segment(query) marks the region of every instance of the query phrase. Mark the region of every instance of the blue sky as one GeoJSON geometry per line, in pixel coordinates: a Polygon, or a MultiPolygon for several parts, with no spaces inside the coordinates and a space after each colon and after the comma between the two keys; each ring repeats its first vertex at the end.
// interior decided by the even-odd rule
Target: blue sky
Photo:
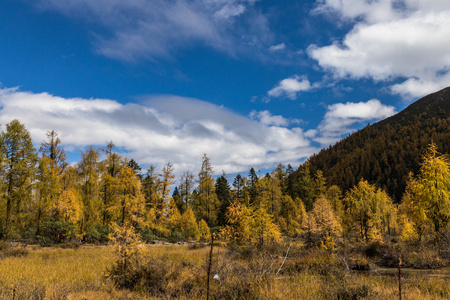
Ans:
{"type": "Polygon", "coordinates": [[[65,147],[75,161],[87,144],[103,148],[111,139],[125,156],[134,159],[145,168],[154,163],[158,168],[170,161],[177,173],[198,172],[203,152],[208,155],[216,173],[247,173],[250,168],[268,170],[280,163],[297,166],[312,154],[358,129],[398,112],[416,99],[450,85],[450,4],[449,0],[320,0],[314,1],[214,0],[2,0],[0,6],[0,123],[5,124],[15,118],[25,124],[38,146],[48,130],[57,130],[65,147]]]}

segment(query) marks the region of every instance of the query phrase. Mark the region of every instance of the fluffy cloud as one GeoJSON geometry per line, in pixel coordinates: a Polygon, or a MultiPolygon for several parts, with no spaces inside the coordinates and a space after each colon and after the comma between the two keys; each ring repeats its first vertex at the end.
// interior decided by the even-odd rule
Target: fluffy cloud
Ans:
{"type": "Polygon", "coordinates": [[[155,59],[163,57],[167,58],[172,56],[177,50],[200,44],[232,55],[239,50],[240,45],[269,45],[273,42],[267,20],[264,16],[254,8],[254,0],[180,0],[176,1],[160,0],[63,0],[36,0],[36,6],[43,10],[55,11],[72,18],[81,19],[95,25],[91,30],[95,32],[96,39],[95,44],[97,52],[111,58],[129,61],[140,59],[155,59]]]}
{"type": "Polygon", "coordinates": [[[294,76],[294,77],[284,79],[279,82],[275,87],[268,91],[268,95],[271,97],[286,97],[292,100],[296,99],[299,92],[304,91],[310,91],[313,87],[308,79],[305,77],[294,76]]]}
{"type": "Polygon", "coordinates": [[[418,97],[448,85],[448,80],[450,65],[450,54],[448,50],[450,46],[450,2],[443,0],[430,1],[420,0],[408,0],[400,1],[390,0],[368,1],[358,1],[344,0],[338,1],[324,0],[319,2],[316,12],[337,14],[343,19],[355,22],[353,29],[347,33],[343,40],[324,47],[311,45],[308,50],[309,55],[317,61],[321,67],[331,72],[338,78],[370,78],[383,81],[403,80],[403,82],[391,86],[392,92],[400,94],[406,98],[418,97]]]}
{"type": "Polygon", "coordinates": [[[355,103],[351,102],[334,104],[327,107],[327,111],[322,122],[321,123],[318,128],[318,132],[314,132],[318,135],[314,140],[325,146],[333,144],[344,135],[349,133],[354,130],[353,126],[357,124],[361,125],[361,123],[371,121],[377,121],[388,117],[395,114],[395,107],[383,105],[378,99],[373,99],[366,102],[361,102],[355,103]]]}
{"type": "Polygon", "coordinates": [[[301,121],[296,119],[292,120],[289,120],[279,115],[273,115],[268,111],[267,110],[261,111],[257,111],[253,110],[250,114],[249,117],[254,120],[258,120],[261,123],[268,126],[287,126],[291,123],[300,123],[301,121]]]}
{"type": "Polygon", "coordinates": [[[297,165],[304,159],[316,151],[304,134],[301,128],[285,128],[288,121],[280,116],[273,116],[268,112],[254,112],[254,120],[234,113],[225,108],[195,99],[172,96],[149,97],[140,104],[123,104],[109,99],[97,99],[63,98],[44,93],[38,94],[11,89],[0,89],[0,124],[6,124],[17,117],[29,130],[34,141],[38,144],[45,139],[45,132],[53,129],[57,131],[66,148],[82,150],[87,145],[105,146],[111,139],[119,148],[125,151],[124,155],[131,157],[143,165],[153,164],[161,166],[169,161],[173,163],[177,172],[199,170],[203,153],[207,153],[217,174],[224,170],[229,173],[247,171],[251,166],[260,169],[275,167],[278,162],[297,165]]]}

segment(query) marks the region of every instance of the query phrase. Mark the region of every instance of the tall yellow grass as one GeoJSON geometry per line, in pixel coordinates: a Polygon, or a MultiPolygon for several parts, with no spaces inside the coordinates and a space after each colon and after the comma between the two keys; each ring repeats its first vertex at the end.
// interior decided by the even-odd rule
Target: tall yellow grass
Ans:
{"type": "MultiPolygon", "coordinates": [[[[214,251],[213,274],[218,274],[222,281],[212,280],[212,298],[226,295],[232,299],[239,299],[239,294],[243,288],[251,289],[253,293],[248,295],[257,295],[262,299],[335,299],[340,290],[364,289],[368,292],[366,299],[398,299],[396,276],[377,276],[367,273],[343,272],[327,271],[328,265],[334,263],[329,257],[319,256],[289,258],[283,268],[299,264],[303,267],[294,272],[280,272],[276,277],[275,275],[283,259],[272,260],[258,255],[248,260],[225,255],[225,248],[216,247],[214,251]],[[224,294],[224,289],[237,288],[236,293],[224,294]]],[[[105,272],[114,262],[116,258],[111,246],[82,246],[76,249],[46,248],[35,246],[28,246],[28,255],[19,257],[8,257],[0,258],[0,299],[30,299],[31,297],[47,299],[154,299],[155,296],[124,290],[118,290],[113,284],[105,279],[105,272]]],[[[186,246],[164,245],[142,245],[143,257],[161,259],[165,261],[181,263],[183,267],[178,278],[174,278],[170,285],[175,286],[179,281],[188,276],[197,276],[204,278],[198,282],[202,286],[205,276],[201,272],[206,264],[208,253],[208,247],[192,250],[186,246]]],[[[403,283],[403,299],[415,300],[430,299],[450,299],[450,284],[447,278],[435,278],[407,277],[403,283]]],[[[201,291],[206,287],[201,286],[198,293],[182,295],[182,299],[200,298],[204,296],[201,291]]]]}

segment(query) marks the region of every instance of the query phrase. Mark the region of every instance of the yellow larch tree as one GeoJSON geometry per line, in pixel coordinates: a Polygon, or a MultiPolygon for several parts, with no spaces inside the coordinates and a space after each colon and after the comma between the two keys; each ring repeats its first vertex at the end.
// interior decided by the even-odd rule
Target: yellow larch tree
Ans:
{"type": "Polygon", "coordinates": [[[141,191],[141,184],[139,178],[137,178],[136,173],[131,168],[124,166],[120,171],[118,178],[118,186],[117,190],[119,199],[118,215],[118,223],[122,225],[129,224],[135,227],[142,224],[144,220],[145,199],[141,191]]]}
{"type": "Polygon", "coordinates": [[[438,153],[435,144],[431,144],[428,148],[428,150],[421,165],[420,172],[417,178],[410,177],[403,202],[402,208],[414,224],[420,240],[423,236],[430,225],[434,230],[439,241],[442,229],[446,227],[450,221],[450,163],[447,157],[438,153]]]}
{"type": "Polygon", "coordinates": [[[186,239],[190,239],[197,240],[199,239],[200,235],[199,229],[196,221],[195,216],[191,208],[188,208],[182,215],[180,224],[181,230],[183,233],[186,239]]]}
{"type": "Polygon", "coordinates": [[[314,223],[310,225],[312,229],[314,234],[318,235],[318,242],[320,242],[321,247],[332,251],[335,247],[337,238],[341,236],[342,232],[342,228],[339,222],[335,212],[332,207],[329,201],[323,196],[319,196],[314,203],[313,208],[309,213],[310,222],[314,223]]]}

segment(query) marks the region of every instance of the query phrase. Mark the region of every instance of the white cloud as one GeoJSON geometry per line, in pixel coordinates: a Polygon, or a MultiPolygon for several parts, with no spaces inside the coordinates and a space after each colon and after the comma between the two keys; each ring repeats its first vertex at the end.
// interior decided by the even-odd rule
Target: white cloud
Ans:
{"type": "Polygon", "coordinates": [[[287,119],[282,116],[278,115],[274,116],[270,112],[266,110],[262,111],[257,111],[253,110],[250,114],[249,117],[254,120],[258,120],[261,123],[268,126],[273,126],[271,125],[278,126],[288,126],[291,122],[287,119]]]}
{"type": "Polygon", "coordinates": [[[286,128],[287,120],[281,116],[274,116],[268,111],[254,113],[255,120],[234,113],[224,108],[196,99],[169,96],[149,97],[140,104],[122,104],[116,101],[104,99],[63,98],[44,93],[38,94],[11,89],[0,89],[0,123],[5,124],[14,119],[19,119],[29,130],[35,143],[40,144],[45,138],[45,133],[49,130],[56,130],[66,148],[76,150],[92,144],[102,147],[111,140],[119,147],[127,152],[125,155],[133,158],[142,165],[155,164],[160,167],[169,161],[173,163],[177,172],[200,170],[202,153],[207,153],[217,174],[224,170],[229,173],[247,171],[251,166],[260,169],[271,168],[280,163],[296,165],[317,150],[305,136],[302,128],[286,128]]]}
{"type": "Polygon", "coordinates": [[[94,32],[96,52],[111,58],[128,61],[134,61],[140,59],[154,59],[170,57],[180,49],[187,49],[195,45],[203,45],[233,55],[243,45],[249,45],[268,44],[272,43],[272,35],[268,26],[266,17],[253,7],[255,0],[143,0],[38,0],[35,5],[42,10],[56,11],[71,18],[80,19],[94,25],[90,30],[94,32]]]}
{"type": "Polygon", "coordinates": [[[283,43],[275,45],[274,45],[269,48],[269,51],[274,52],[284,50],[286,47],[287,46],[283,43]]]}
{"type": "Polygon", "coordinates": [[[297,97],[299,92],[304,91],[310,91],[313,87],[308,79],[305,77],[294,76],[294,77],[284,79],[279,82],[275,87],[268,91],[268,95],[271,97],[286,97],[292,99],[290,100],[295,100],[297,97]]]}
{"type": "Polygon", "coordinates": [[[392,93],[401,95],[405,99],[416,99],[428,94],[435,92],[441,89],[450,85],[450,72],[446,72],[442,75],[430,74],[432,75],[428,76],[424,74],[419,78],[410,78],[405,81],[401,83],[392,85],[391,88],[392,93]]]}
{"type": "Polygon", "coordinates": [[[318,127],[319,132],[315,132],[316,136],[314,140],[324,145],[329,145],[334,143],[344,135],[349,133],[354,130],[353,126],[357,124],[361,125],[361,123],[371,121],[377,121],[388,117],[396,113],[394,107],[385,105],[375,98],[366,102],[361,102],[355,103],[351,102],[334,104],[327,107],[327,111],[323,120],[318,127]]]}
{"type": "Polygon", "coordinates": [[[422,96],[430,92],[430,86],[441,88],[448,85],[448,81],[443,80],[436,84],[435,78],[448,78],[450,66],[450,41],[448,37],[450,33],[450,1],[439,0],[435,1],[415,0],[398,1],[394,0],[362,1],[340,0],[342,1],[325,0],[320,2],[316,11],[323,13],[336,13],[345,20],[350,20],[355,22],[353,29],[347,33],[343,40],[324,47],[311,45],[308,50],[309,55],[317,61],[321,67],[331,72],[338,78],[371,78],[378,81],[391,81],[399,79],[405,82],[391,86],[393,92],[398,93],[406,97],[422,96]]]}

